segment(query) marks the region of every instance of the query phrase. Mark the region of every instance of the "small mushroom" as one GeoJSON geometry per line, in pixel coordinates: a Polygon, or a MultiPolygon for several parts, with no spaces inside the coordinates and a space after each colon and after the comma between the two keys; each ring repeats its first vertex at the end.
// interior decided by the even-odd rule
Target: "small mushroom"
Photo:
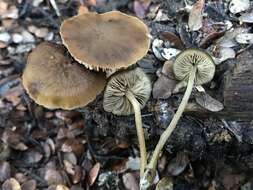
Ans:
{"type": "Polygon", "coordinates": [[[72,61],[70,58],[66,57],[66,52],[63,46],[45,42],[38,46],[29,54],[26,67],[23,73],[22,78],[23,86],[31,98],[38,104],[50,109],[55,109],[59,108],[69,110],[85,106],[96,98],[96,97],[104,88],[106,84],[106,79],[105,74],[93,72],[81,67],[78,63],[72,61]]]}
{"type": "Polygon", "coordinates": [[[171,122],[167,128],[161,136],[150,161],[145,172],[144,176],[141,180],[141,184],[145,187],[150,185],[150,177],[149,173],[151,173],[155,170],[160,152],[164,146],[166,142],[175,128],[187,104],[191,94],[194,85],[201,85],[211,81],[214,75],[215,71],[215,64],[212,58],[206,53],[200,50],[196,49],[187,49],[179,54],[176,58],[173,65],[173,69],[175,76],[178,80],[185,81],[188,83],[185,93],[176,113],[175,114],[171,122]]]}
{"type": "Polygon", "coordinates": [[[134,70],[124,71],[113,75],[109,81],[105,90],[104,97],[103,106],[106,111],[118,115],[124,115],[135,114],[135,120],[140,149],[141,164],[140,171],[142,177],[147,161],[146,148],[145,144],[145,140],[142,125],[141,110],[145,105],[150,96],[151,90],[151,83],[149,79],[143,71],[139,68],[135,68],[134,70]]]}
{"type": "Polygon", "coordinates": [[[60,33],[63,43],[67,48],[72,56],[80,63],[85,65],[88,69],[103,70],[111,70],[123,68],[126,68],[134,64],[144,56],[148,52],[150,41],[148,35],[149,33],[148,28],[142,21],[135,17],[127,15],[118,11],[112,11],[102,14],[90,13],[78,15],[64,21],[61,26],[60,33]]]}

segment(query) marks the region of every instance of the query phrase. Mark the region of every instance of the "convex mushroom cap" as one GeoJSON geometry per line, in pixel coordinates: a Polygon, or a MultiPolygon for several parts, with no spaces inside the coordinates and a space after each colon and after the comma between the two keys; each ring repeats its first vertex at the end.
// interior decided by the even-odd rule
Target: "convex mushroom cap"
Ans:
{"type": "Polygon", "coordinates": [[[211,81],[214,75],[215,71],[215,64],[213,60],[210,55],[209,55],[205,52],[201,50],[191,48],[193,49],[188,49],[182,52],[178,55],[177,56],[173,65],[173,70],[175,75],[177,79],[181,81],[182,80],[188,81],[191,72],[193,67],[196,66],[196,70],[195,83],[196,85],[200,85],[208,82],[211,81]]]}
{"type": "Polygon", "coordinates": [[[118,73],[113,75],[109,81],[105,90],[104,97],[103,105],[104,109],[108,112],[111,112],[116,115],[128,115],[134,113],[134,110],[132,105],[128,98],[126,96],[127,91],[130,91],[132,93],[139,103],[141,109],[144,107],[150,96],[151,90],[151,83],[149,79],[145,73],[140,68],[136,68],[133,70],[129,70],[118,73]]]}
{"type": "Polygon", "coordinates": [[[95,99],[98,94],[104,89],[106,83],[106,79],[103,73],[92,72],[84,68],[77,63],[70,60],[66,55],[65,49],[63,46],[45,42],[37,47],[29,54],[26,67],[22,76],[23,86],[31,98],[38,104],[51,109],[61,108],[69,110],[85,106],[90,102],[95,99]]]}
{"type": "Polygon", "coordinates": [[[87,68],[99,70],[100,67],[103,70],[113,70],[122,68],[126,68],[134,64],[144,56],[145,56],[149,48],[150,40],[148,36],[149,32],[147,26],[142,21],[135,17],[124,14],[118,11],[113,11],[102,14],[90,13],[78,15],[64,21],[61,26],[60,32],[63,43],[67,48],[70,53],[79,63],[84,64],[87,68]]]}

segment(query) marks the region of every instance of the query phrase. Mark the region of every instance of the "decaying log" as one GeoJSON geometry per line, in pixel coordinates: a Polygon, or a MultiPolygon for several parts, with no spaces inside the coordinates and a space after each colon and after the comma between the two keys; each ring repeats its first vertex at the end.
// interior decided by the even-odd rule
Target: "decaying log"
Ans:
{"type": "Polygon", "coordinates": [[[245,51],[239,55],[236,59],[235,66],[230,70],[226,72],[224,76],[223,95],[223,101],[225,108],[221,113],[227,116],[231,117],[231,119],[253,120],[253,48],[252,48],[245,51]]]}

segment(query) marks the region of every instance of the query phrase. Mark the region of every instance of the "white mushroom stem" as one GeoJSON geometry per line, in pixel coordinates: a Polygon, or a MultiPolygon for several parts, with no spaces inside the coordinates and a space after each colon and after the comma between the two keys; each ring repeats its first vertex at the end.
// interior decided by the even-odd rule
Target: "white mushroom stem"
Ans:
{"type": "Polygon", "coordinates": [[[187,104],[191,94],[194,84],[197,69],[195,65],[191,70],[190,75],[188,81],[187,89],[186,90],[182,100],[179,106],[177,111],[174,116],[171,122],[167,128],[163,133],[160,138],[153,153],[152,157],[148,165],[147,166],[147,170],[151,171],[155,171],[155,170],[160,153],[164,146],[166,142],[175,128],[187,104]]]}
{"type": "Polygon", "coordinates": [[[142,127],[142,123],[141,112],[140,105],[131,91],[127,91],[125,95],[131,103],[133,107],[135,116],[135,122],[137,133],[139,143],[140,155],[140,176],[142,177],[144,173],[145,168],[147,164],[147,155],[145,141],[144,132],[142,127]]]}

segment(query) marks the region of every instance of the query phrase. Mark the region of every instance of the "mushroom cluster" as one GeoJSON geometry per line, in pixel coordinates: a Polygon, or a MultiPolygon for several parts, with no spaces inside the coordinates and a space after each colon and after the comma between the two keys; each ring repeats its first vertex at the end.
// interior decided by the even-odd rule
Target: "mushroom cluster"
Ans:
{"type": "MultiPolygon", "coordinates": [[[[24,88],[30,97],[38,104],[50,109],[64,109],[69,110],[83,107],[95,99],[97,95],[103,91],[107,82],[106,75],[103,71],[115,71],[129,67],[145,56],[149,48],[150,42],[148,28],[143,22],[135,17],[124,14],[118,11],[113,11],[103,14],[90,13],[78,15],[68,19],[63,22],[60,28],[60,34],[62,39],[63,45],[59,45],[47,42],[42,43],[38,46],[29,54],[26,67],[22,76],[22,81],[24,88]],[[72,57],[68,56],[67,49],[72,57]]],[[[111,76],[105,91],[104,100],[104,109],[117,115],[122,115],[135,114],[136,125],[141,155],[141,174],[143,174],[147,162],[145,142],[141,118],[141,110],[145,105],[151,93],[151,84],[148,78],[142,70],[138,68],[133,70],[121,71],[111,76]]]]}

